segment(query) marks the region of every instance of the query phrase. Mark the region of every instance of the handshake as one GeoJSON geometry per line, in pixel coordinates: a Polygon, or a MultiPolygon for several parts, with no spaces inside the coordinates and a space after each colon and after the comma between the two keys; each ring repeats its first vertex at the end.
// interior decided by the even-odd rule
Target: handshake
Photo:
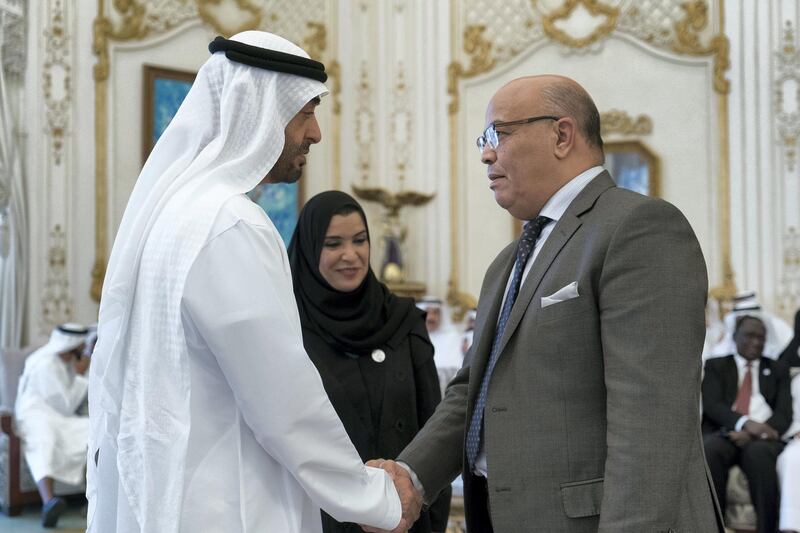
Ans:
{"type": "MultiPolygon", "coordinates": [[[[367,462],[366,465],[372,467],[380,468],[386,471],[392,479],[401,502],[402,510],[402,517],[396,528],[390,533],[402,533],[407,531],[412,527],[419,517],[423,503],[423,499],[420,493],[414,486],[409,472],[393,460],[375,459],[367,462]]],[[[377,529],[367,526],[361,525],[362,529],[367,532],[374,533],[389,533],[384,530],[377,529]]]]}

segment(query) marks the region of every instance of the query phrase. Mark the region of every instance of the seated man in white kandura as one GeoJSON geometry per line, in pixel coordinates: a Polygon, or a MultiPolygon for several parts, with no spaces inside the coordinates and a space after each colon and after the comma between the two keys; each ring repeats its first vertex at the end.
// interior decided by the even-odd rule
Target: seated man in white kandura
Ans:
{"type": "Polygon", "coordinates": [[[54,329],[47,344],[28,357],[19,384],[15,410],[18,431],[23,441],[26,461],[37,484],[43,502],[42,523],[43,527],[54,527],[66,507],[65,501],[52,493],[54,480],[73,485],[79,484],[84,480],[89,422],[88,417],[75,413],[87,396],[88,379],[84,376],[89,365],[89,358],[81,354],[89,330],[76,324],[65,324],[54,329]]]}

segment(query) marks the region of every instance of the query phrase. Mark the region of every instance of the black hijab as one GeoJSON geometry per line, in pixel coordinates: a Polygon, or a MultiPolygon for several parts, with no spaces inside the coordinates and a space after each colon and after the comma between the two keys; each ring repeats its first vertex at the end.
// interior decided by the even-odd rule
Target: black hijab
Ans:
{"type": "Polygon", "coordinates": [[[369,235],[364,211],[355,199],[342,191],[327,191],[312,197],[305,205],[301,212],[288,249],[288,253],[293,279],[293,286],[303,328],[313,330],[327,343],[341,350],[361,356],[368,355],[375,349],[405,337],[419,318],[412,300],[395,296],[376,278],[370,266],[362,284],[354,291],[347,293],[336,290],[324,279],[319,270],[319,262],[325,236],[332,217],[340,211],[349,207],[360,214],[369,235]]]}
{"type": "Polygon", "coordinates": [[[800,353],[797,351],[800,350],[800,310],[798,310],[795,316],[794,337],[781,355],[779,359],[788,366],[792,367],[796,367],[800,366],[800,353]]]}

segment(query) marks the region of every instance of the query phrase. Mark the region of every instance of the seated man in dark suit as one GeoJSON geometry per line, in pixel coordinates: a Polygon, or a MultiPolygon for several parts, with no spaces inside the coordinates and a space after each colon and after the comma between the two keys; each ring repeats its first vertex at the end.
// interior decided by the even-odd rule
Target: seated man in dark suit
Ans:
{"type": "Polygon", "coordinates": [[[784,446],[779,436],[788,428],[792,418],[790,380],[787,368],[780,363],[762,357],[766,336],[766,329],[762,320],[754,316],[745,315],[737,318],[734,336],[737,353],[724,357],[710,359],[706,362],[702,388],[704,448],[721,507],[725,509],[728,472],[731,466],[738,464],[746,475],[757,516],[757,532],[762,533],[775,533],[778,523],[777,519],[779,498],[778,483],[775,467],[777,459],[784,446]]]}

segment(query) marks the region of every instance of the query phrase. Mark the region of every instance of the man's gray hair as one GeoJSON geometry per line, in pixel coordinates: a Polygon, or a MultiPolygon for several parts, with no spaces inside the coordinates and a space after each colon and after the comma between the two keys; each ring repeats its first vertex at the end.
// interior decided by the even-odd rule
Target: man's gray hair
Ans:
{"type": "Polygon", "coordinates": [[[589,144],[602,152],[603,148],[600,125],[600,117],[596,106],[588,93],[575,84],[556,81],[543,86],[540,92],[542,98],[546,104],[548,111],[560,116],[569,116],[576,120],[579,129],[589,144]]]}

